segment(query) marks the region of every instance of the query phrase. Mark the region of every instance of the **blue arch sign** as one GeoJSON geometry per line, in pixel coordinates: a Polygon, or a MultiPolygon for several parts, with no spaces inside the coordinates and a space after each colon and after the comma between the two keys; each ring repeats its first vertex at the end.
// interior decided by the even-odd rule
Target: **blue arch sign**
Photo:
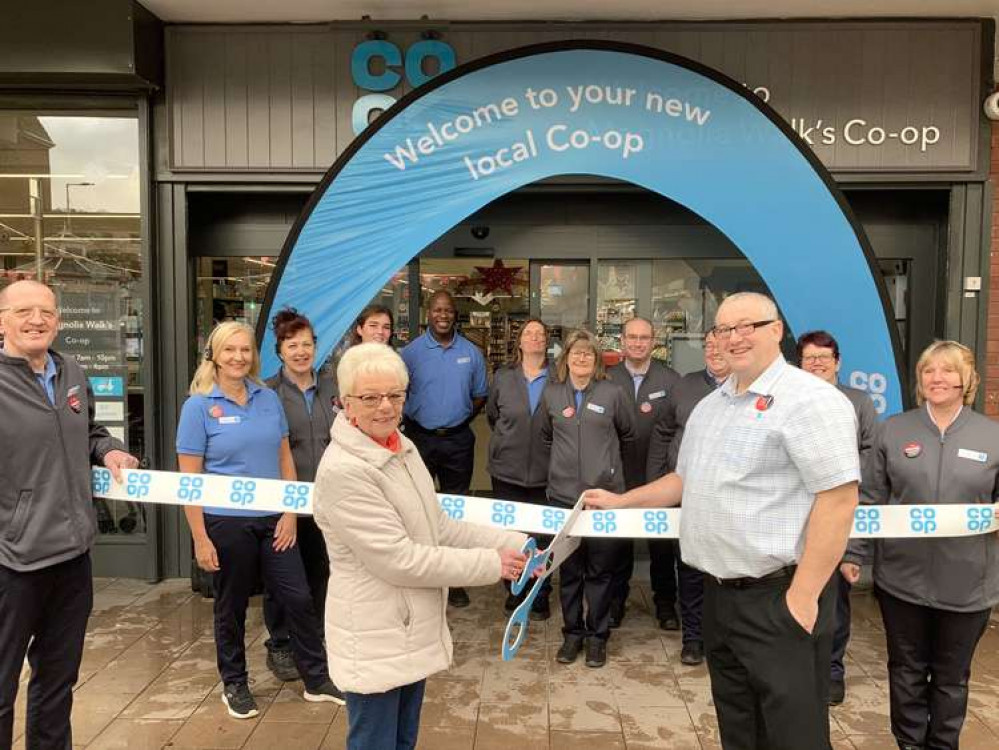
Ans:
{"type": "Polygon", "coordinates": [[[404,97],[352,144],[325,176],[286,242],[260,323],[265,373],[276,370],[273,335],[265,326],[271,311],[292,305],[312,320],[320,341],[318,357],[324,359],[360,311],[399,267],[476,210],[521,186],[556,175],[591,174],[633,183],[684,205],[720,230],[751,262],[774,295],[793,333],[824,327],[836,334],[843,352],[843,378],[870,393],[882,415],[902,410],[897,342],[882,283],[862,231],[828,173],[779,116],[744,87],[695,62],[646,47],[582,40],[521,48],[457,67],[404,97]]]}

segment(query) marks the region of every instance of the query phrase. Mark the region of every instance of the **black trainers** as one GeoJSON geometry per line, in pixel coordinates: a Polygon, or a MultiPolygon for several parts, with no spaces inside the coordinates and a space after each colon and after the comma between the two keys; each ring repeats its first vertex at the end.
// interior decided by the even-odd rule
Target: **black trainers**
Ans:
{"type": "Polygon", "coordinates": [[[283,649],[268,649],[266,660],[266,665],[277,680],[284,682],[294,681],[300,679],[300,675],[296,665],[291,651],[283,649]]]}
{"type": "Polygon", "coordinates": [[[845,699],[845,684],[843,680],[831,680],[830,684],[829,699],[829,704],[834,706],[842,704],[845,699]]]}
{"type": "Polygon", "coordinates": [[[257,716],[259,712],[257,704],[246,683],[233,683],[225,686],[222,695],[222,702],[226,705],[229,715],[238,719],[247,719],[257,716]]]}
{"type": "Polygon", "coordinates": [[[699,641],[691,641],[683,644],[681,651],[680,660],[683,664],[692,666],[701,664],[704,660],[703,647],[703,643],[699,641]]]}
{"type": "Polygon", "coordinates": [[[542,621],[550,619],[551,615],[550,604],[548,598],[539,596],[532,605],[529,615],[529,619],[533,621],[542,621]]]}
{"type": "Polygon", "coordinates": [[[557,652],[556,661],[562,664],[571,664],[576,660],[583,648],[584,640],[581,636],[571,636],[566,636],[562,645],[557,652]]]}
{"type": "Polygon", "coordinates": [[[610,607],[609,622],[609,627],[612,629],[616,629],[620,627],[625,616],[625,603],[616,601],[611,603],[610,607]]]}
{"type": "Polygon", "coordinates": [[[595,637],[590,637],[586,643],[586,651],[585,664],[587,667],[596,668],[603,667],[607,659],[607,642],[603,639],[595,637]]]}
{"type": "Polygon", "coordinates": [[[465,588],[450,588],[448,595],[448,604],[454,607],[459,608],[469,607],[470,603],[470,600],[465,588]]]}
{"type": "Polygon", "coordinates": [[[315,703],[322,702],[332,702],[341,705],[345,705],[345,699],[342,693],[331,680],[328,680],[317,687],[312,689],[306,688],[303,692],[303,697],[306,701],[315,703]]]}

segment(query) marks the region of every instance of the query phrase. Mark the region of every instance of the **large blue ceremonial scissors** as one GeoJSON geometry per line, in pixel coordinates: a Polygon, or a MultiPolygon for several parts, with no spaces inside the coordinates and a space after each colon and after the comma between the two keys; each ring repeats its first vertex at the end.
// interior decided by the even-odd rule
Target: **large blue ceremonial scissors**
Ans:
{"type": "Polygon", "coordinates": [[[535,538],[528,538],[521,550],[528,558],[520,577],[511,583],[511,592],[515,595],[519,595],[531,579],[535,578],[534,585],[519,606],[513,611],[505,629],[502,653],[503,660],[508,661],[514,657],[525,640],[528,628],[531,608],[545,581],[579,546],[581,541],[580,537],[569,535],[584,506],[582,495],[573,507],[565,521],[546,549],[538,551],[535,538]],[[541,573],[535,572],[544,566],[541,573]]]}

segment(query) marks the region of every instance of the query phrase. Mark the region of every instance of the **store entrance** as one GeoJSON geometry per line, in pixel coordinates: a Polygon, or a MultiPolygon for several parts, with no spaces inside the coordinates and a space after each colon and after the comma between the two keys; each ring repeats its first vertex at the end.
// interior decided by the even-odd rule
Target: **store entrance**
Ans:
{"type": "MultiPolygon", "coordinates": [[[[530,316],[542,319],[552,330],[550,354],[556,356],[568,331],[581,326],[594,329],[604,345],[608,365],[620,360],[622,324],[636,313],[653,321],[656,340],[655,355],[683,374],[702,367],[703,337],[722,298],[736,291],[769,291],[754,268],[726,237],[694,214],[664,198],[630,186],[609,185],[570,191],[561,186],[531,186],[493,202],[435,241],[389,279],[374,299],[395,312],[395,346],[403,346],[425,330],[427,301],[434,290],[447,289],[455,296],[461,332],[481,347],[493,371],[512,360],[520,327],[530,316]]],[[[305,193],[250,196],[199,195],[191,213],[191,242],[196,290],[197,333],[201,344],[214,324],[230,318],[256,325],[285,234],[308,197],[305,193]]],[[[948,192],[860,190],[846,193],[871,241],[894,309],[908,377],[919,351],[943,330],[943,243],[946,236],[948,192]]],[[[482,418],[475,425],[479,448],[472,490],[485,493],[491,487],[485,470],[489,431],[482,418]]],[[[784,353],[793,357],[793,340],[788,334],[784,353]]],[[[817,286],[824,282],[817,278],[804,281],[817,286]]]]}

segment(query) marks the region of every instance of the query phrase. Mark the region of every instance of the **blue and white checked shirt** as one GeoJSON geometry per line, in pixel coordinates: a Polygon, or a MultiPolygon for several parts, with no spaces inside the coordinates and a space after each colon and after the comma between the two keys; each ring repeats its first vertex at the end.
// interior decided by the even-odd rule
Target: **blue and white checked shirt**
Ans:
{"type": "Polygon", "coordinates": [[[676,470],[683,480],[682,513],[680,544],[684,562],[718,578],[759,577],[798,561],[803,550],[806,525],[816,493],[860,480],[856,415],[848,399],[837,388],[791,365],[781,355],[740,395],[736,395],[734,375],[698,403],[686,424],[676,470]]]}

